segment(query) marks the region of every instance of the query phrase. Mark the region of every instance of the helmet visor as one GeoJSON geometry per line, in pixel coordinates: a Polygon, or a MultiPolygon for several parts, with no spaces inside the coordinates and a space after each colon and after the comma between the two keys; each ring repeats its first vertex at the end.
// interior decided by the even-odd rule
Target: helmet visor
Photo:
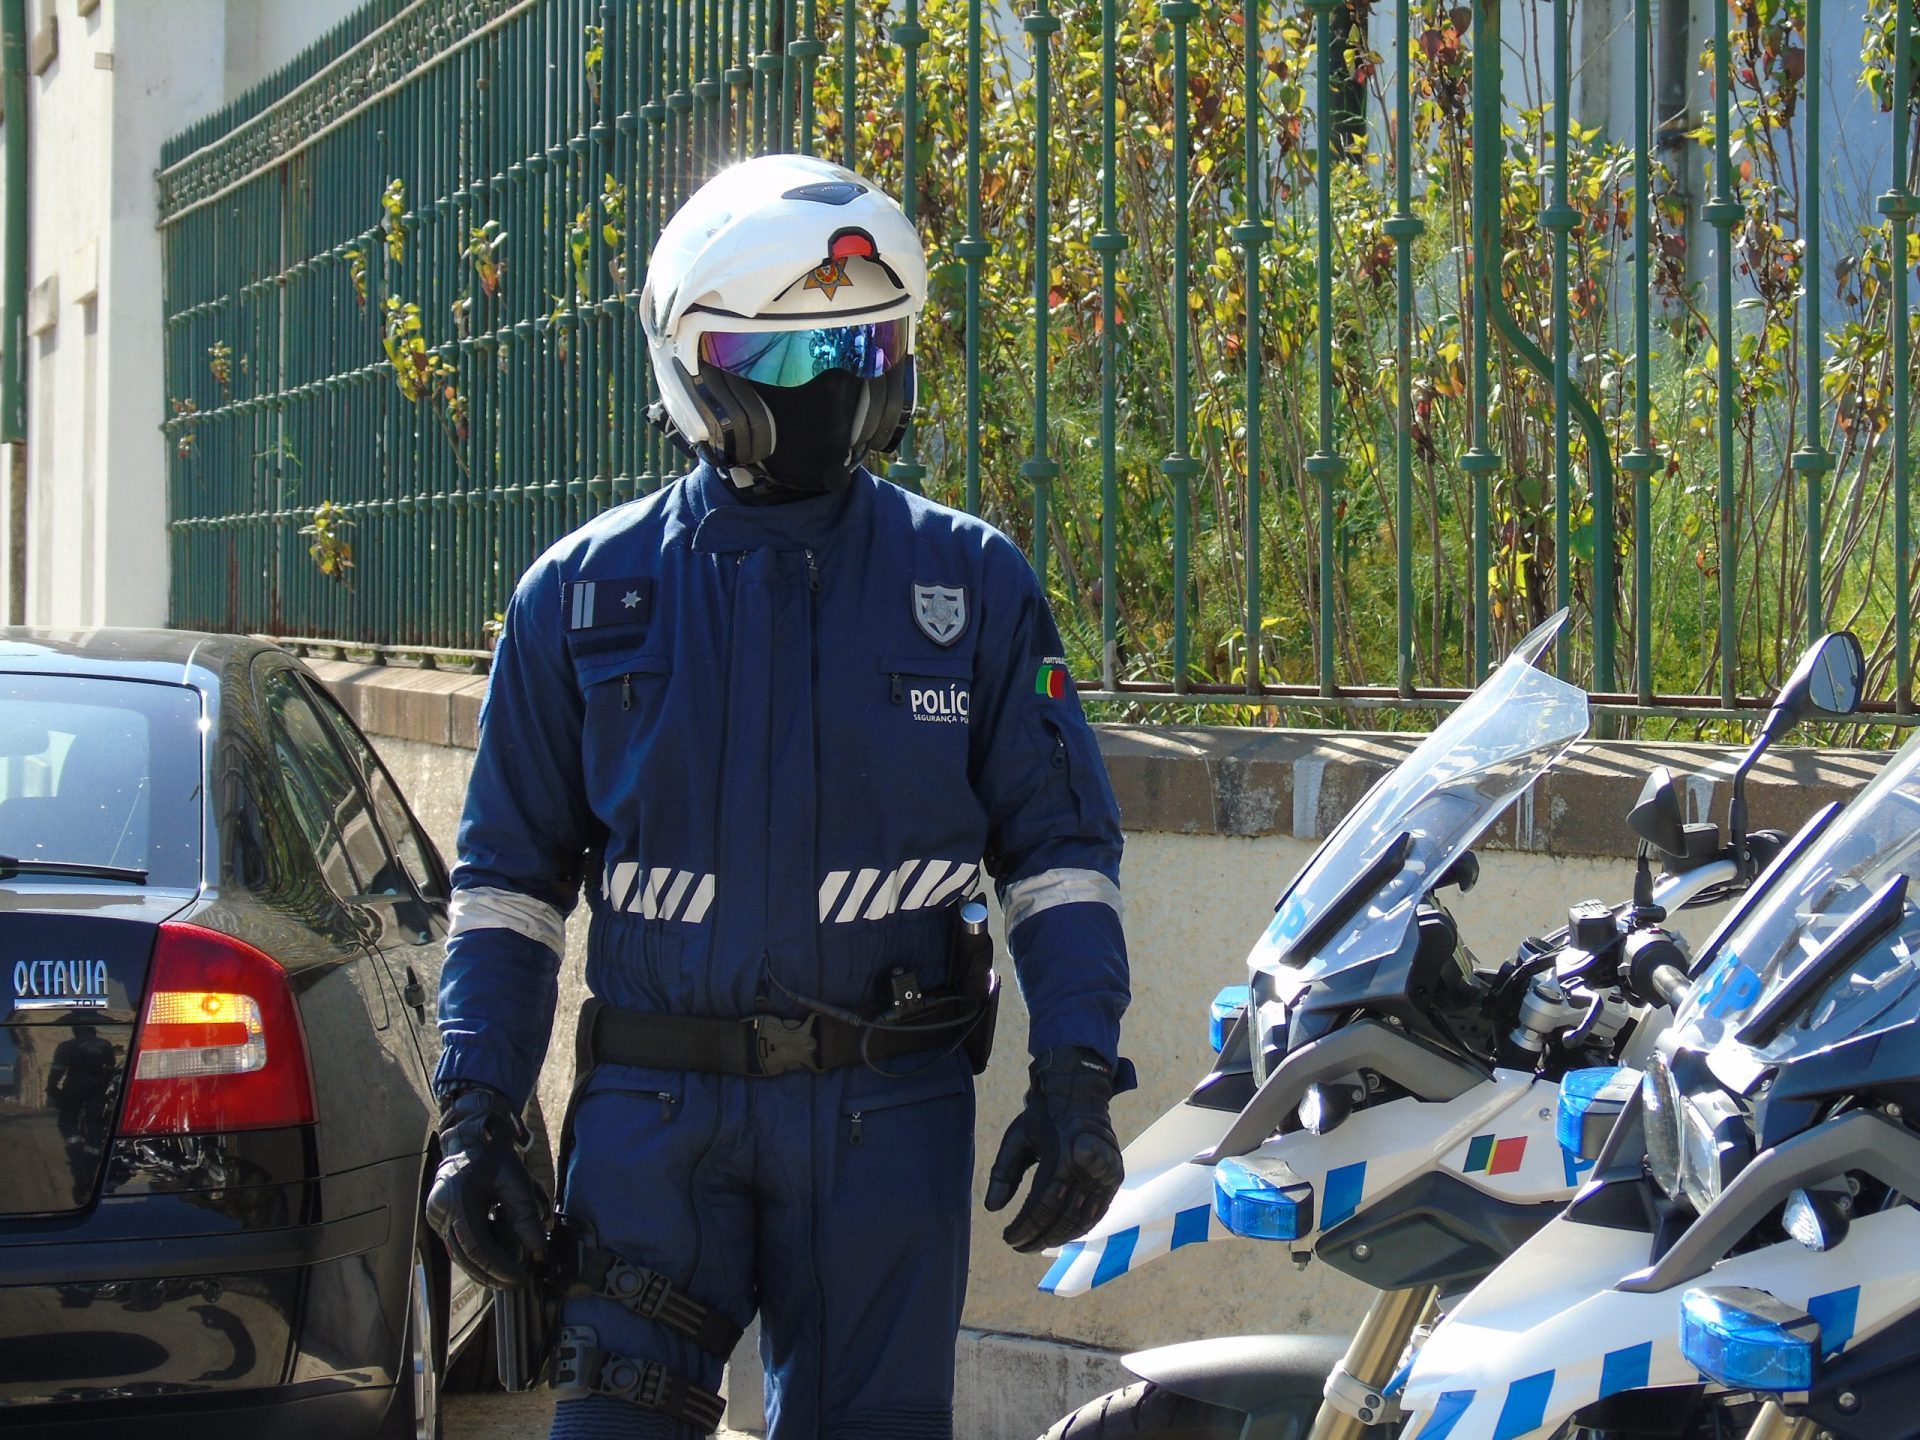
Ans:
{"type": "Polygon", "coordinates": [[[774,332],[707,331],[700,336],[699,359],[727,373],[762,384],[781,387],[801,386],[832,369],[845,370],[860,378],[877,378],[893,368],[907,353],[911,321],[903,317],[871,323],[774,332]]]}

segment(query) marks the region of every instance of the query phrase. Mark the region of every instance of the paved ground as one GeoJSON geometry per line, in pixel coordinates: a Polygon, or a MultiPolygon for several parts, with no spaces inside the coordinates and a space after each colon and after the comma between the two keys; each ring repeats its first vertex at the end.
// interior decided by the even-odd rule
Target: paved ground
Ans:
{"type": "MultiPolygon", "coordinates": [[[[550,1394],[542,1390],[525,1394],[459,1395],[447,1397],[444,1430],[445,1440],[545,1440],[553,1404],[550,1394]]],[[[719,1432],[719,1440],[751,1440],[744,1433],[725,1430],[719,1432]]]]}

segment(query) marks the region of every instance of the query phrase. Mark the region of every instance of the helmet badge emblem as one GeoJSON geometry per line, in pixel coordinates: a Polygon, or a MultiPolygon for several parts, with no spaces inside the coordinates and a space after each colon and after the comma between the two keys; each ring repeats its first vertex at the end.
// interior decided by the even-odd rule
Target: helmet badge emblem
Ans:
{"type": "Polygon", "coordinates": [[[965,588],[915,584],[912,588],[914,617],[917,625],[927,637],[942,646],[950,646],[962,636],[967,624],[967,602],[965,588]]]}
{"type": "Polygon", "coordinates": [[[804,289],[821,291],[827,300],[832,301],[840,288],[851,288],[854,282],[846,275],[844,259],[829,259],[809,273],[804,284],[804,289]]]}

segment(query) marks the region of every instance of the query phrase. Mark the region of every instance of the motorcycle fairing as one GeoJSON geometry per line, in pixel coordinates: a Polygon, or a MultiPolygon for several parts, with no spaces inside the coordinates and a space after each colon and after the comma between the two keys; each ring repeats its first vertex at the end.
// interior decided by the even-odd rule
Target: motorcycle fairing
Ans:
{"type": "MultiPolygon", "coordinates": [[[[1480,1191],[1514,1203],[1568,1201],[1586,1166],[1565,1154],[1554,1136],[1559,1086],[1515,1070],[1494,1070],[1492,1079],[1447,1102],[1427,1103],[1405,1098],[1359,1110],[1326,1136],[1300,1130],[1272,1139],[1240,1160],[1257,1170],[1273,1166],[1314,1186],[1313,1228],[1291,1243],[1292,1251],[1310,1253],[1319,1235],[1421,1175],[1437,1169],[1455,1175],[1480,1191]]],[[[1127,1181],[1108,1213],[1087,1237],[1064,1247],[1038,1288],[1061,1297],[1085,1293],[1189,1244],[1233,1237],[1213,1212],[1215,1168],[1190,1161],[1196,1149],[1209,1150],[1235,1116],[1179,1105],[1126,1149],[1127,1181]],[[1204,1144],[1191,1142],[1211,1130],[1204,1144]]]]}
{"type": "Polygon", "coordinates": [[[1723,1260],[1704,1275],[1660,1293],[1629,1293],[1613,1287],[1646,1264],[1652,1237],[1643,1232],[1582,1224],[1563,1217],[1552,1221],[1463,1299],[1432,1331],[1415,1355],[1397,1397],[1408,1419],[1401,1440],[1524,1440],[1551,1435],[1582,1408],[1621,1391],[1697,1385],[1701,1378],[1680,1352],[1680,1296],[1692,1286],[1751,1286],[1806,1310],[1821,1322],[1823,1349],[1829,1356],[1920,1312],[1920,1265],[1906,1262],[1920,1252],[1920,1211],[1905,1205],[1857,1219],[1844,1243],[1822,1254],[1789,1240],[1723,1260]]]}
{"type": "Polygon", "coordinates": [[[1175,1249],[1229,1235],[1213,1213],[1213,1169],[1192,1163],[1191,1156],[1216,1146],[1236,1117],[1236,1112],[1202,1107],[1184,1102],[1173,1107],[1124,1149],[1125,1181],[1107,1212],[1088,1235],[1061,1248],[1038,1287],[1043,1292],[1064,1296],[1082,1294],[1175,1249]]]}

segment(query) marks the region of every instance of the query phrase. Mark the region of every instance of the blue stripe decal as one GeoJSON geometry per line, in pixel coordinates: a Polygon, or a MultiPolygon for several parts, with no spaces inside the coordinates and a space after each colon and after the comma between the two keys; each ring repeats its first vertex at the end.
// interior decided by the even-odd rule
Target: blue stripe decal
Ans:
{"type": "Polygon", "coordinates": [[[1652,1341],[1607,1353],[1604,1357],[1598,1398],[1603,1399],[1621,1392],[1647,1388],[1649,1382],[1652,1341]]]}
{"type": "Polygon", "coordinates": [[[1541,1427],[1555,1374],[1552,1369],[1513,1382],[1510,1386],[1494,1429],[1492,1440],[1513,1440],[1541,1427]]]}
{"type": "Polygon", "coordinates": [[[1065,1279],[1067,1272],[1085,1249],[1085,1241],[1074,1241],[1067,1244],[1060,1255],[1039,1283],[1038,1288],[1043,1293],[1055,1293],[1059,1284],[1065,1279]]]}
{"type": "Polygon", "coordinates": [[[1469,1391],[1444,1392],[1439,1396],[1433,1412],[1416,1440],[1446,1440],[1469,1408],[1477,1392],[1469,1391]]]}
{"type": "Polygon", "coordinates": [[[1835,1355],[1852,1339],[1856,1326],[1860,1286],[1854,1286],[1812,1297],[1808,1302],[1807,1311],[1820,1325],[1823,1358],[1835,1355]]]}
{"type": "Polygon", "coordinates": [[[1320,1229],[1329,1229],[1354,1215],[1358,1210],[1364,1186],[1366,1162],[1360,1162],[1329,1170],[1325,1180],[1320,1229]]]}
{"type": "Polygon", "coordinates": [[[1414,1359],[1410,1355],[1402,1364],[1381,1393],[1388,1397],[1397,1397],[1403,1389],[1409,1377],[1414,1359]]]}
{"type": "Polygon", "coordinates": [[[1096,1288],[1127,1273],[1141,1231],[1136,1225],[1108,1236],[1091,1283],[1092,1287],[1096,1288]]]}
{"type": "Polygon", "coordinates": [[[1190,1244],[1204,1243],[1208,1240],[1211,1211],[1211,1205],[1203,1205],[1176,1213],[1170,1250],[1176,1250],[1190,1244]]]}

